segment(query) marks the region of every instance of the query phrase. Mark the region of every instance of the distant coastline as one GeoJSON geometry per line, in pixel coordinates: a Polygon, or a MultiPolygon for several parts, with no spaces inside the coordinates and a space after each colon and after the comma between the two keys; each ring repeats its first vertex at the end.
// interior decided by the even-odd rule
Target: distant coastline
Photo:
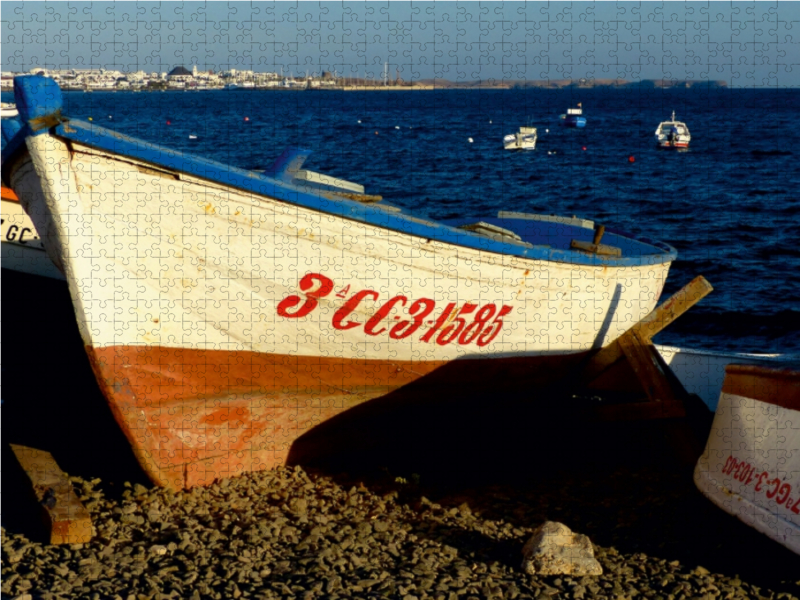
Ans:
{"type": "MultiPolygon", "coordinates": [[[[323,84],[316,80],[301,81],[295,80],[293,85],[264,85],[252,84],[228,89],[221,85],[203,85],[187,80],[178,86],[165,81],[153,81],[145,85],[131,85],[126,81],[124,85],[106,85],[100,86],[74,85],[61,81],[62,91],[109,92],[209,91],[226,91],[237,92],[259,90],[282,91],[383,91],[479,90],[546,89],[586,89],[607,88],[630,89],[699,89],[703,90],[727,88],[727,82],[720,80],[679,80],[652,79],[637,81],[631,81],[616,79],[573,80],[569,79],[555,80],[482,80],[466,82],[455,82],[443,79],[430,79],[411,82],[390,82],[386,83],[355,78],[351,80],[341,79],[323,84]]],[[[5,74],[0,82],[0,91],[13,91],[13,77],[5,74]]]]}

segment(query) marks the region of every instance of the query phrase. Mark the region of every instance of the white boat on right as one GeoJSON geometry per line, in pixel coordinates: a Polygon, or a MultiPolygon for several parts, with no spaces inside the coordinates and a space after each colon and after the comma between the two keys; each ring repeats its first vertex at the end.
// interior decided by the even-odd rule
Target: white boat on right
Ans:
{"type": "Polygon", "coordinates": [[[537,129],[534,127],[520,127],[519,131],[513,134],[506,135],[503,140],[504,149],[509,150],[531,150],[535,149],[537,138],[537,129]]]}
{"type": "Polygon", "coordinates": [[[761,366],[732,364],[728,366],[708,441],[694,471],[695,484],[705,496],[720,508],[800,555],[800,365],[795,364],[793,368],[766,368],[761,366]]]}
{"type": "Polygon", "coordinates": [[[786,368],[800,368],[800,355],[791,353],[781,354],[730,352],[713,351],[655,344],[656,349],[688,393],[697,395],[712,412],[716,410],[725,377],[726,367],[731,364],[748,365],[777,369],[786,368]]]}
{"type": "Polygon", "coordinates": [[[675,113],[673,110],[671,119],[660,123],[655,132],[657,147],[666,149],[670,148],[685,149],[689,147],[691,137],[688,126],[686,124],[675,119],[675,113]]]}

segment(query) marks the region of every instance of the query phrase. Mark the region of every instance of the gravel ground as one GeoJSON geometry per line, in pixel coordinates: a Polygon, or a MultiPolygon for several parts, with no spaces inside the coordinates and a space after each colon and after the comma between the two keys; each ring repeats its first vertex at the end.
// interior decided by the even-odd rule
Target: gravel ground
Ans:
{"type": "MultiPolygon", "coordinates": [[[[800,561],[795,555],[715,508],[692,487],[689,469],[669,459],[669,453],[638,452],[636,460],[603,468],[600,461],[587,461],[583,469],[570,460],[524,476],[492,476],[491,466],[460,470],[437,464],[418,473],[399,473],[368,465],[348,473],[290,467],[220,481],[211,487],[176,493],[139,483],[72,477],[75,489],[92,514],[96,534],[91,544],[52,547],[35,541],[37,533],[18,511],[11,522],[5,510],[2,537],[2,590],[4,597],[157,599],[176,598],[398,598],[406,600],[429,598],[566,598],[796,598],[800,592],[800,561]],[[597,577],[527,576],[520,569],[522,545],[544,519],[557,520],[590,537],[605,574],[597,577]]],[[[637,431],[643,445],[657,446],[653,432],[637,431]]]]}

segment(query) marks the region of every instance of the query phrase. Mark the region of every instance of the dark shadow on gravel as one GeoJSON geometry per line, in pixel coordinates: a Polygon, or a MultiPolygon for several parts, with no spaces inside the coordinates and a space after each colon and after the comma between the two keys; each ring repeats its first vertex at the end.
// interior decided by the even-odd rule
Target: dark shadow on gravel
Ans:
{"type": "MultiPolygon", "coordinates": [[[[49,451],[64,472],[90,479],[98,477],[121,489],[123,481],[149,483],[141,469],[97,385],[81,340],[66,283],[3,270],[3,333],[5,350],[3,354],[3,447],[4,467],[9,463],[14,464],[13,455],[6,461],[8,443],[25,445],[49,451]]],[[[13,480],[4,468],[3,525],[11,531],[18,523],[5,512],[6,504],[19,488],[20,481],[13,480]]]]}
{"type": "MultiPolygon", "coordinates": [[[[547,520],[561,521],[577,532],[588,535],[594,544],[628,555],[639,553],[668,561],[679,561],[689,571],[699,566],[730,577],[739,576],[754,585],[797,594],[800,586],[790,579],[800,572],[800,557],[717,508],[698,491],[692,480],[693,466],[679,460],[671,439],[676,427],[667,421],[616,423],[580,423],[564,398],[559,402],[550,389],[550,398],[531,392],[527,398],[498,398],[489,390],[475,390],[474,395],[437,403],[433,412],[420,407],[388,418],[349,424],[348,431],[372,427],[369,446],[352,443],[349,449],[338,439],[328,455],[308,458],[305,464],[345,485],[361,482],[377,494],[396,489],[401,501],[429,514],[434,524],[438,518],[424,497],[449,509],[465,503],[482,518],[503,521],[517,528],[532,528],[547,520]]],[[[475,534],[440,523],[416,534],[439,539],[467,553],[481,549],[481,554],[518,569],[521,559],[521,545],[487,537],[476,541],[475,534]]],[[[694,429],[701,433],[708,430],[710,414],[700,415],[694,429]]]]}

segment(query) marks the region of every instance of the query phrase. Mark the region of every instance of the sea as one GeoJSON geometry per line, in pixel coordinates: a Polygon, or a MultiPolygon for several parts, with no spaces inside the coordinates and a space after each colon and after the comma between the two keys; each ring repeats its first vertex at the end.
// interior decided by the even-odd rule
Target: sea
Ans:
{"type": "MultiPolygon", "coordinates": [[[[416,215],[436,219],[491,216],[502,210],[583,217],[614,228],[668,243],[679,251],[664,290],[664,299],[701,274],[713,285],[713,292],[654,338],[657,343],[720,351],[800,354],[800,152],[792,141],[800,123],[800,89],[740,89],[716,88],[660,89],[631,88],[389,91],[277,91],[269,90],[64,93],[65,114],[170,148],[188,152],[245,169],[266,169],[289,145],[314,151],[304,167],[365,185],[367,194],[376,194],[416,215]],[[685,151],[656,149],[653,131],[673,113],[691,129],[691,148],[685,151]],[[522,126],[537,126],[540,140],[533,151],[505,151],[501,139],[522,126]],[[582,130],[560,127],[560,116],[580,102],[588,123],[582,130]]],[[[3,101],[14,100],[4,92],[3,101]]]]}

